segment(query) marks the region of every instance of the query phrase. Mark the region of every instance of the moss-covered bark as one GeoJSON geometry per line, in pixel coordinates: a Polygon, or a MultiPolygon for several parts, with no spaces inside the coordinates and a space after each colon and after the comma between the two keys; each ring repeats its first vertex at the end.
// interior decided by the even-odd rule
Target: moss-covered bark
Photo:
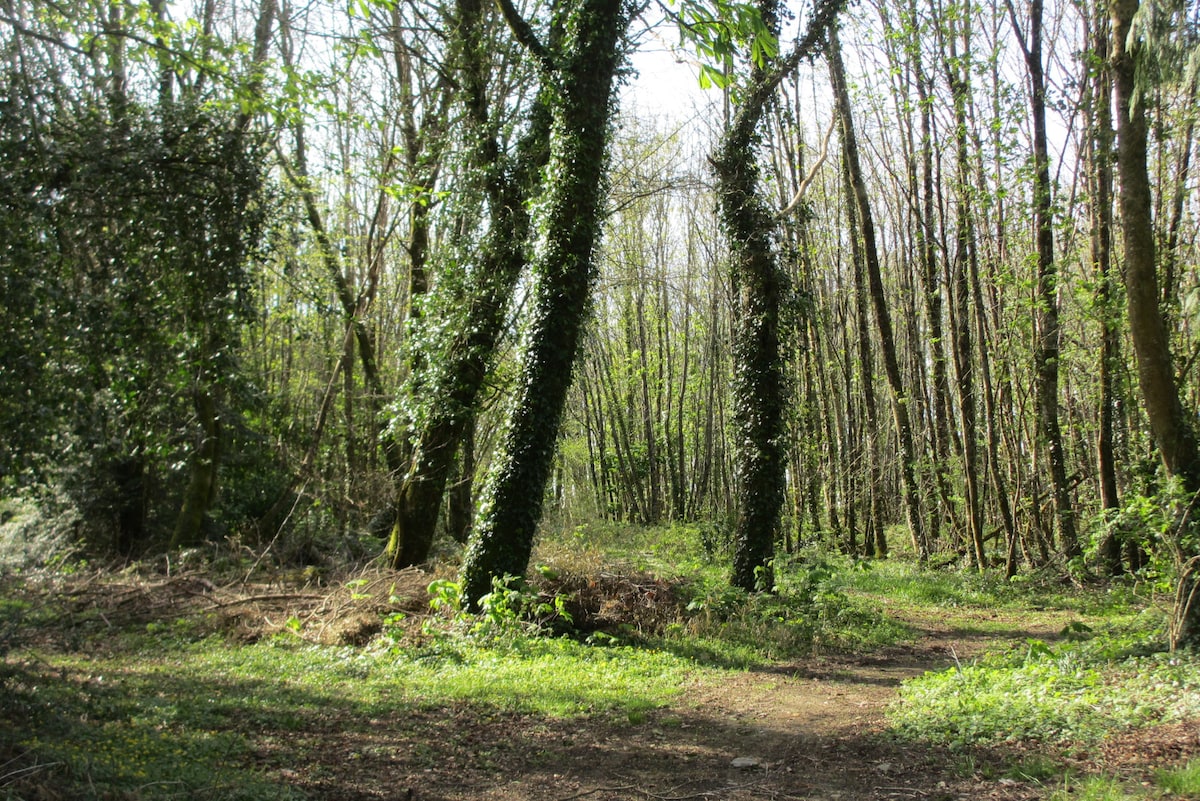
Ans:
{"type": "MultiPolygon", "coordinates": [[[[1159,303],[1159,289],[1153,221],[1152,195],[1148,172],[1146,98],[1136,73],[1137,48],[1145,46],[1129,39],[1130,30],[1139,0],[1116,0],[1111,4],[1113,41],[1112,64],[1117,97],[1117,161],[1120,184],[1119,194],[1125,254],[1125,280],[1130,330],[1137,361],[1140,388],[1147,415],[1164,466],[1169,474],[1178,478],[1188,493],[1200,492],[1200,447],[1189,415],[1185,410],[1177,385],[1166,320],[1159,303]]],[[[1195,646],[1200,644],[1200,600],[1196,596],[1195,554],[1190,548],[1176,555],[1181,567],[1172,632],[1173,645],[1195,646]]]]}
{"type": "MultiPolygon", "coordinates": [[[[525,333],[516,395],[503,439],[484,490],[476,527],[462,569],[463,599],[473,605],[491,590],[493,578],[523,574],[528,564],[567,394],[596,275],[593,253],[601,228],[601,208],[614,79],[622,58],[621,43],[630,8],[621,0],[584,0],[559,3],[554,10],[554,26],[563,33],[552,49],[534,48],[542,60],[546,82],[554,88],[550,98],[554,128],[544,190],[543,234],[534,263],[536,281],[530,319],[525,333]]],[[[518,22],[513,28],[523,40],[531,33],[518,22]]]]}
{"type": "Polygon", "coordinates": [[[548,150],[550,122],[544,91],[532,110],[527,131],[510,159],[500,151],[494,118],[489,109],[489,56],[484,31],[484,4],[478,0],[458,0],[455,34],[459,51],[459,72],[471,150],[482,174],[490,224],[477,254],[477,266],[469,272],[457,303],[464,317],[457,325],[444,327],[448,341],[436,343],[422,378],[422,392],[428,397],[414,441],[408,471],[400,477],[395,518],[387,548],[390,562],[396,569],[426,560],[432,544],[446,485],[462,441],[473,421],[477,400],[506,320],[516,284],[525,267],[531,224],[529,208],[548,150]]]}

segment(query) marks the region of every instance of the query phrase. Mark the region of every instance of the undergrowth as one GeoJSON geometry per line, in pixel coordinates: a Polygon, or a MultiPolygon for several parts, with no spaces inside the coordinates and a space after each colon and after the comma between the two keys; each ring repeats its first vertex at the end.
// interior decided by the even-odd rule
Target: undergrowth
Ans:
{"type": "Polygon", "coordinates": [[[1116,731],[1200,716],[1200,657],[1157,650],[1162,633],[1149,627],[1127,632],[1111,630],[1093,632],[1081,627],[1073,633],[1084,638],[1052,645],[1033,639],[1002,653],[988,655],[976,662],[925,675],[905,683],[889,717],[898,735],[958,747],[1018,742],[1095,743],[1116,731]]]}
{"type": "MultiPolygon", "coordinates": [[[[775,564],[776,585],[771,593],[749,593],[729,585],[730,541],[718,526],[708,524],[642,528],[605,525],[583,526],[540,546],[537,558],[557,579],[538,583],[549,594],[565,591],[586,595],[588,590],[568,581],[573,577],[595,586],[596,574],[647,575],[657,582],[655,603],[626,603],[630,613],[624,625],[601,627],[603,636],[665,649],[707,665],[729,668],[747,668],[775,661],[800,658],[822,650],[866,650],[910,638],[911,628],[883,614],[878,605],[860,594],[846,593],[850,574],[870,573],[873,563],[825,553],[814,547],[778,557],[775,564]],[[665,583],[677,607],[668,616],[659,602],[665,583]],[[654,625],[641,625],[640,611],[650,613],[654,625]]],[[[579,631],[584,621],[578,617],[569,628],[579,631]]],[[[582,633],[595,638],[587,624],[582,633]]]]}

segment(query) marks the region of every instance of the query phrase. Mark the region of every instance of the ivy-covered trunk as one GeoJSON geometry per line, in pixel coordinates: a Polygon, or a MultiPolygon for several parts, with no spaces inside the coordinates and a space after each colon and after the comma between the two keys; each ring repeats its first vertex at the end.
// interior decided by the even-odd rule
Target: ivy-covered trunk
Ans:
{"type": "MultiPolygon", "coordinates": [[[[772,77],[764,68],[755,68],[746,98],[741,104],[713,162],[718,183],[719,217],[730,247],[730,269],[735,307],[733,394],[736,486],[738,511],[735,526],[732,584],[748,591],[772,590],[774,582],[772,565],[786,494],[786,450],[788,386],[784,365],[782,338],[784,302],[789,282],[779,266],[773,238],[776,223],[759,192],[758,127],[772,93],[765,90],[772,77]]],[[[776,19],[773,3],[768,3],[772,19],[776,19]]]]}
{"type": "MultiPolygon", "coordinates": [[[[784,316],[790,281],[779,265],[775,240],[777,220],[759,190],[759,125],[781,81],[818,47],[826,29],[841,7],[839,0],[828,0],[815,5],[806,34],[786,57],[756,59],[732,122],[712,160],[717,182],[719,220],[730,247],[730,273],[734,294],[735,312],[733,388],[737,508],[731,585],[750,591],[770,591],[774,588],[773,561],[786,494],[787,444],[786,413],[791,396],[784,360],[784,316]]],[[[777,36],[781,7],[777,0],[759,0],[758,10],[763,26],[777,36]]]]}
{"type": "Polygon", "coordinates": [[[509,7],[505,10],[519,37],[541,58],[546,83],[554,87],[550,97],[553,127],[542,218],[542,239],[534,261],[535,285],[514,403],[500,447],[483,492],[477,524],[462,567],[463,599],[472,606],[491,590],[493,579],[525,573],[542,507],[542,497],[553,459],[558,431],[596,275],[593,253],[601,228],[601,211],[614,80],[622,55],[620,44],[630,11],[623,0],[583,0],[579,2],[559,2],[553,10],[555,29],[563,32],[555,47],[548,50],[533,40],[528,26],[509,7]]]}
{"type": "Polygon", "coordinates": [[[462,86],[470,146],[480,170],[489,212],[489,227],[477,254],[477,264],[445,313],[462,315],[455,325],[441,326],[448,340],[431,343],[420,391],[424,398],[407,473],[400,477],[395,519],[386,550],[394,569],[416,564],[428,558],[448,480],[474,419],[475,408],[506,320],[516,284],[527,262],[527,245],[531,228],[529,206],[547,157],[550,122],[543,91],[532,110],[528,128],[511,160],[500,151],[495,119],[489,108],[490,47],[483,34],[485,5],[479,0],[459,0],[456,35],[460,61],[459,78],[462,86]]]}

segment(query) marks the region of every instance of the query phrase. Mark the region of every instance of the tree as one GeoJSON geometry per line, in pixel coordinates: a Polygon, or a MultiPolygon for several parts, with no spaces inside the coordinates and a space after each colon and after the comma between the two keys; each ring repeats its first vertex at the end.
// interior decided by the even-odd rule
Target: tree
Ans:
{"type": "Polygon", "coordinates": [[[577,3],[557,2],[551,8],[551,39],[546,44],[507,0],[501,5],[514,34],[537,60],[553,122],[539,244],[532,266],[535,279],[531,311],[524,337],[516,393],[500,447],[484,489],[477,524],[465,556],[461,574],[464,602],[475,606],[492,588],[493,580],[522,575],[527,567],[574,365],[596,275],[593,253],[599,236],[613,86],[623,55],[622,40],[632,9],[624,0],[583,0],[577,3]]]}
{"type": "MultiPolygon", "coordinates": [[[[50,312],[55,317],[38,357],[55,388],[39,399],[47,437],[40,458],[52,465],[36,478],[56,480],[81,511],[88,545],[128,555],[155,544],[195,542],[213,516],[223,458],[241,438],[240,415],[253,406],[239,359],[241,329],[250,314],[250,268],[258,252],[270,207],[262,144],[251,123],[253,105],[241,106],[230,98],[254,85],[260,50],[253,49],[250,68],[213,92],[196,89],[189,66],[174,64],[171,82],[155,81],[158,97],[138,95],[138,78],[157,73],[178,51],[164,52],[162,39],[185,35],[154,17],[122,16],[114,5],[96,43],[105,60],[76,60],[73,42],[95,22],[85,14],[29,22],[32,27],[17,26],[5,49],[26,56],[12,63],[39,64],[39,74],[13,75],[19,98],[6,108],[8,124],[23,125],[29,137],[25,160],[10,163],[5,177],[30,228],[14,241],[19,277],[36,240],[43,288],[31,294],[28,322],[50,312]],[[133,38],[158,42],[149,53],[129,49],[133,38]]],[[[268,38],[274,5],[268,1],[261,10],[259,43],[268,38]]]]}
{"type": "Polygon", "coordinates": [[[398,485],[396,517],[388,544],[389,561],[397,568],[421,562],[429,555],[442,499],[455,455],[473,422],[478,397],[503,330],[516,284],[526,265],[531,223],[530,206],[547,158],[551,121],[546,89],[535,98],[524,133],[512,157],[502,151],[499,139],[501,119],[491,105],[489,79],[492,72],[483,4],[477,0],[459,0],[454,34],[467,122],[467,148],[482,176],[482,186],[489,214],[488,228],[479,246],[476,265],[459,284],[446,282],[438,299],[441,318],[437,335],[423,360],[426,366],[417,377],[419,399],[410,462],[398,485]],[[457,324],[446,325],[446,317],[457,324]]]}
{"type": "MultiPolygon", "coordinates": [[[[718,212],[730,250],[730,274],[735,300],[733,416],[738,499],[731,584],[751,592],[774,589],[773,559],[786,492],[786,426],[789,395],[783,346],[784,305],[788,292],[786,275],[780,268],[774,242],[776,219],[760,195],[758,157],[761,121],[781,82],[804,59],[812,56],[822,39],[822,32],[839,11],[842,3],[835,1],[816,4],[806,33],[786,57],[776,58],[757,35],[752,39],[751,70],[745,87],[740,89],[733,119],[712,159],[717,178],[718,212]]],[[[777,0],[762,0],[757,4],[758,22],[772,40],[779,34],[781,7],[777,0]]]]}
{"type": "Polygon", "coordinates": [[[861,233],[867,276],[885,370],[892,396],[892,415],[901,447],[901,469],[906,513],[914,548],[922,561],[928,557],[930,546],[924,533],[915,469],[917,460],[909,406],[910,401],[900,369],[891,317],[883,285],[874,220],[860,162],[849,96],[835,30],[831,29],[828,57],[836,108],[841,127],[843,156],[853,192],[848,202],[855,204],[861,233]]]}
{"type": "MultiPolygon", "coordinates": [[[[187,276],[200,284],[189,291],[189,299],[201,307],[189,311],[190,321],[203,327],[194,345],[186,351],[193,383],[191,389],[198,426],[189,479],[171,538],[170,547],[193,545],[202,540],[204,520],[217,495],[223,440],[220,406],[228,373],[219,369],[223,361],[228,362],[238,334],[230,325],[238,318],[225,312],[223,300],[237,297],[237,282],[244,274],[245,261],[263,217],[254,208],[264,180],[261,157],[249,136],[254,106],[246,105],[238,111],[228,132],[218,132],[219,151],[214,163],[234,167],[230,174],[215,177],[211,203],[186,207],[180,226],[197,237],[179,252],[187,276]],[[188,256],[202,260],[197,266],[185,265],[188,256]]],[[[261,92],[264,66],[277,11],[276,0],[262,0],[255,29],[250,71],[244,89],[251,98],[261,92]]],[[[177,137],[168,133],[168,143],[177,137]]],[[[194,145],[199,152],[202,139],[194,145]]]]}
{"type": "MultiPolygon", "coordinates": [[[[1121,368],[1119,307],[1115,299],[1116,281],[1112,268],[1113,206],[1112,201],[1113,183],[1112,76],[1108,61],[1109,28],[1107,10],[1103,3],[1096,3],[1092,50],[1087,54],[1091,77],[1089,85],[1087,157],[1089,163],[1090,211],[1090,254],[1096,282],[1095,304],[1100,320],[1102,343],[1098,361],[1099,393],[1099,416],[1096,442],[1098,475],[1102,509],[1111,514],[1121,507],[1117,474],[1115,436],[1117,409],[1117,383],[1121,368]]],[[[1111,531],[1100,546],[1106,572],[1112,576],[1122,571],[1121,538],[1111,531]]]]}
{"type": "MultiPolygon", "coordinates": [[[[1149,423],[1166,473],[1177,478],[1189,495],[1200,491],[1200,452],[1194,427],[1180,397],[1165,316],[1161,308],[1147,148],[1148,138],[1146,73],[1139,68],[1148,56],[1144,31],[1137,28],[1137,22],[1146,23],[1146,16],[1139,15],[1140,0],[1114,0],[1110,7],[1112,18],[1111,62],[1117,99],[1117,160],[1125,263],[1124,276],[1130,331],[1137,360],[1139,385],[1149,423]]],[[[1190,645],[1200,642],[1200,603],[1194,602],[1196,584],[1194,553],[1182,553],[1173,645],[1190,645]]]]}
{"type": "Polygon", "coordinates": [[[946,78],[952,95],[956,162],[955,176],[958,199],[956,210],[954,256],[949,265],[953,350],[957,379],[963,462],[963,480],[971,561],[977,569],[983,570],[987,565],[983,527],[983,507],[980,495],[976,396],[975,385],[975,361],[971,342],[970,287],[977,268],[976,231],[972,210],[971,159],[967,109],[970,93],[969,35],[966,20],[962,28],[964,54],[960,57],[958,51],[958,32],[953,17],[947,21],[949,54],[945,61],[946,78]]]}
{"type": "Polygon", "coordinates": [[[1068,482],[1059,417],[1059,391],[1060,329],[1059,319],[1058,272],[1055,262],[1053,205],[1046,120],[1046,84],[1043,59],[1043,0],[1030,0],[1027,37],[1017,16],[1012,0],[1007,0],[1011,23],[1025,60],[1029,77],[1034,168],[1033,205],[1036,251],[1036,327],[1037,343],[1034,349],[1038,424],[1048,455],[1055,511],[1063,554],[1070,558],[1081,555],[1068,482]]]}

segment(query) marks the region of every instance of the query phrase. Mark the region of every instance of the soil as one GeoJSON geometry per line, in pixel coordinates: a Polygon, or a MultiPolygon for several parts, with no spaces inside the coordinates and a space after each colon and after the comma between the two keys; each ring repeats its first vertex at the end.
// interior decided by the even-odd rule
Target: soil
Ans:
{"type": "MultiPolygon", "coordinates": [[[[1063,787],[1063,776],[1040,781],[1013,776],[1012,767],[1039,758],[1070,767],[1072,775],[1105,774],[1133,782],[1148,782],[1155,769],[1200,756],[1197,722],[1146,729],[1112,738],[1101,748],[1079,753],[1067,748],[1041,753],[1032,745],[954,753],[925,745],[899,744],[885,736],[885,711],[905,679],[967,661],[987,649],[1031,637],[1053,642],[1068,618],[1051,611],[1006,618],[1001,613],[960,609],[949,619],[890,610],[920,632],[911,643],[863,654],[826,654],[758,670],[704,674],[682,689],[672,705],[633,719],[604,717],[562,720],[462,706],[397,714],[368,721],[338,719],[338,713],[305,720],[299,731],[257,733],[255,761],[260,772],[315,799],[350,801],[417,799],[421,801],[552,801],[816,799],[1020,800],[1042,798],[1063,787]]],[[[302,585],[223,589],[198,576],[52,588],[79,607],[97,608],[108,626],[172,616],[189,608],[219,610],[226,633],[252,641],[298,617],[322,641],[360,645],[378,632],[379,598],[413,597],[408,610],[416,621],[430,576],[415,571],[398,576],[390,573],[339,591],[302,585]]],[[[621,587],[638,586],[640,598],[665,596],[639,579],[612,581],[598,607],[612,612],[635,595],[621,587]]]]}
{"type": "MultiPolygon", "coordinates": [[[[927,746],[900,745],[883,736],[885,711],[903,680],[955,664],[998,644],[995,637],[978,633],[967,615],[957,614],[955,629],[933,620],[911,621],[923,631],[915,642],[866,655],[826,655],[764,669],[706,678],[684,688],[676,702],[632,726],[630,721],[578,720],[553,722],[516,715],[487,720],[453,709],[418,722],[411,719],[381,720],[369,741],[332,735],[321,763],[290,771],[290,779],[318,797],[332,799],[424,799],[428,801],[544,801],[649,799],[653,801],[783,799],[937,799],[1035,799],[1061,787],[1003,777],[1008,767],[1030,757],[1019,749],[952,753],[927,746]],[[394,748],[372,749],[371,745],[405,742],[415,725],[433,735],[435,755],[431,763],[394,748]],[[364,755],[351,763],[349,753],[364,755]]],[[[1141,781],[1163,762],[1142,758],[1147,753],[1171,754],[1173,761],[1200,753],[1193,726],[1177,726],[1144,731],[1127,743],[1112,741],[1102,763],[1077,765],[1082,770],[1118,767],[1121,776],[1141,781]]],[[[1050,614],[1029,627],[1014,621],[1013,638],[1055,639],[1063,624],[1050,614]]],[[[1045,754],[1058,761],[1080,761],[1076,754],[1045,754]]],[[[995,624],[997,615],[979,611],[979,623],[995,624]]]]}

